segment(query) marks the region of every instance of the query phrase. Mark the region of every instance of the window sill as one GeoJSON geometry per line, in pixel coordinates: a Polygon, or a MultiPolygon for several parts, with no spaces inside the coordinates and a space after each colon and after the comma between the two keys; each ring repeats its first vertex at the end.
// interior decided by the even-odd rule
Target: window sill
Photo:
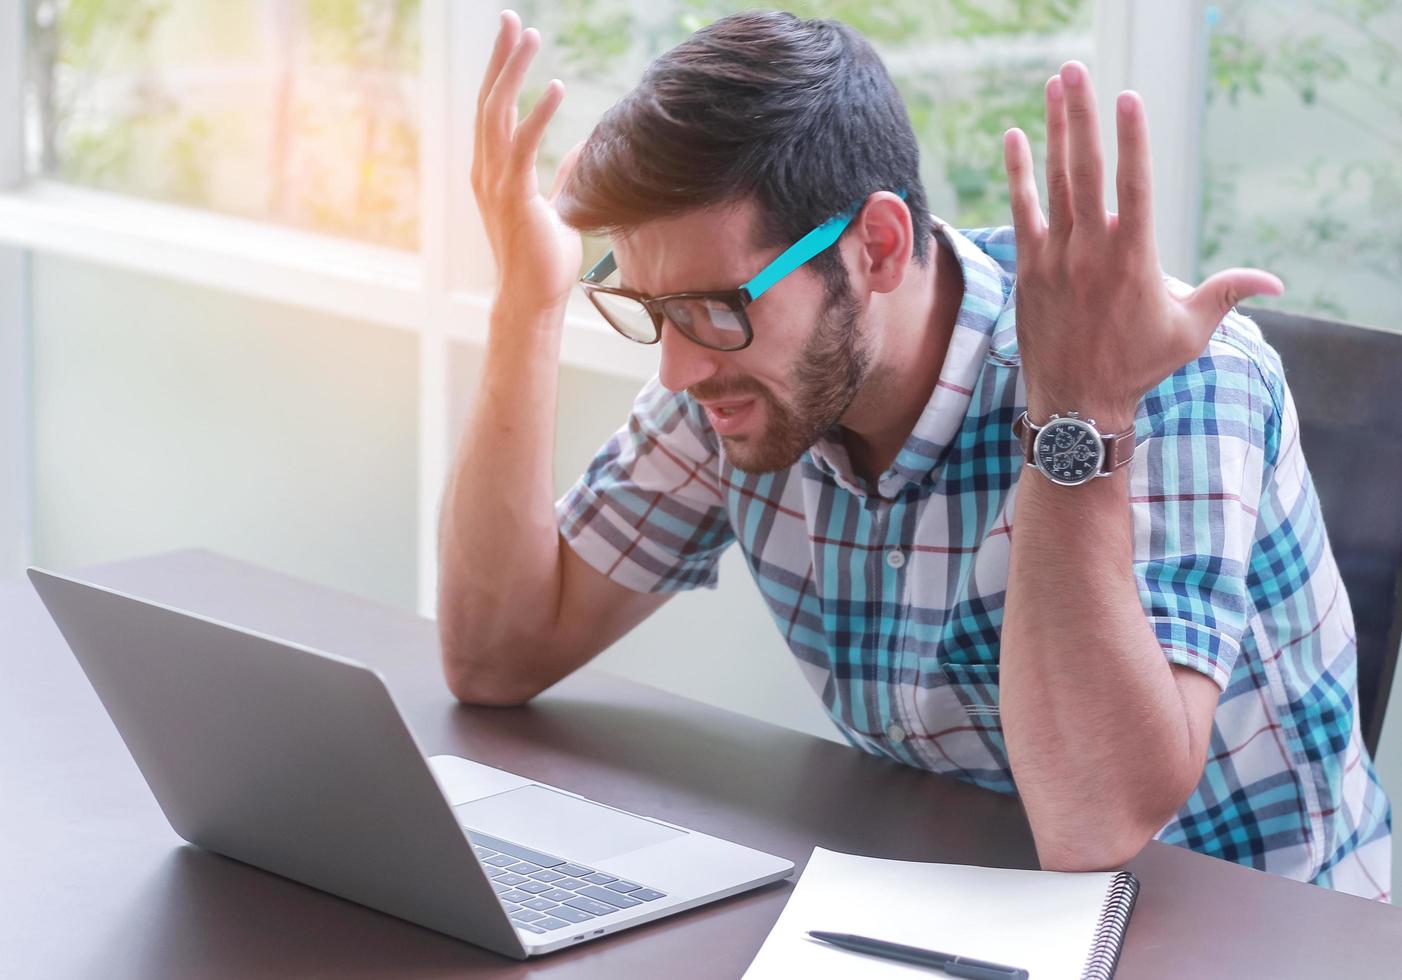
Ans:
{"type": "MultiPolygon", "coordinates": [[[[485,340],[490,296],[483,291],[430,294],[421,255],[203,211],[44,181],[33,181],[17,189],[0,192],[0,243],[94,262],[356,320],[422,333],[435,319],[446,338],[479,345],[485,340]]],[[[635,380],[646,380],[656,371],[657,349],[626,343],[605,324],[587,303],[576,296],[568,309],[562,359],[564,365],[635,380]]]]}
{"type": "Polygon", "coordinates": [[[423,308],[421,261],[417,255],[201,211],[37,180],[0,196],[0,241],[40,251],[73,257],[302,307],[408,329],[417,329],[423,308]]]}

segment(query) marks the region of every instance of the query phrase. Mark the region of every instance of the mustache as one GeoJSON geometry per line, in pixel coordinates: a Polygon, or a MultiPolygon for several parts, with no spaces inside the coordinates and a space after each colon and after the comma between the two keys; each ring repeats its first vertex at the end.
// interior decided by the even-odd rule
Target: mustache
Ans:
{"type": "Polygon", "coordinates": [[[770,397],[768,389],[754,378],[748,376],[723,380],[708,380],[689,387],[685,390],[695,399],[705,401],[713,401],[735,396],[752,395],[767,399],[770,397]]]}

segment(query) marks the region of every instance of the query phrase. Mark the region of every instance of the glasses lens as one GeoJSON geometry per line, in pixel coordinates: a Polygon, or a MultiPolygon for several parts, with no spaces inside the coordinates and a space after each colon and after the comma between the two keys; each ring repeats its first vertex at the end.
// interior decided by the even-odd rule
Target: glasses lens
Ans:
{"type": "Polygon", "coordinates": [[[648,344],[656,342],[658,338],[657,327],[646,307],[635,299],[606,292],[595,290],[589,293],[591,300],[614,328],[625,337],[636,342],[648,344]]]}
{"type": "Polygon", "coordinates": [[[700,345],[719,350],[734,350],[745,346],[750,337],[747,317],[740,307],[719,299],[693,298],[676,298],[665,303],[664,314],[681,332],[700,345]]]}

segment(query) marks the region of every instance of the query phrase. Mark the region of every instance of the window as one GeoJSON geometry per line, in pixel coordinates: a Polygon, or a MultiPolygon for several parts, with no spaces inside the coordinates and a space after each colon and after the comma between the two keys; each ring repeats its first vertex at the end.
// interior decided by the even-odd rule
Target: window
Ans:
{"type": "Polygon", "coordinates": [[[179,0],[30,0],[26,9],[29,55],[25,155],[32,175],[398,247],[414,248],[418,242],[419,70],[419,13],[417,0],[179,0]]]}
{"type": "Polygon", "coordinates": [[[1202,274],[1237,265],[1259,266],[1282,276],[1288,290],[1279,300],[1252,299],[1255,303],[1396,328],[1402,301],[1402,88],[1402,1],[1385,0],[1229,0],[1209,8],[1209,73],[1205,121],[1200,256],[1202,274]]]}

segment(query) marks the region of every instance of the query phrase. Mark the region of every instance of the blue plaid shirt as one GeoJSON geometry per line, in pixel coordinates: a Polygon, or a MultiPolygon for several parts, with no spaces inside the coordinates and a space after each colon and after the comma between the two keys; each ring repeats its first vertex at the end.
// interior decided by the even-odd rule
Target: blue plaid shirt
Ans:
{"type": "MultiPolygon", "coordinates": [[[[753,476],[730,465],[701,408],[688,396],[648,383],[627,421],[556,507],[562,535],[585,561],[626,587],[646,592],[716,585],[719,555],[738,540],[773,619],[834,722],[851,743],[865,751],[1015,794],[999,714],[999,648],[1022,458],[1009,426],[1026,406],[1015,331],[1015,249],[1011,227],[960,232],[936,222],[962,265],[965,291],[939,380],[912,434],[872,494],[857,480],[835,429],[785,472],[753,476]]],[[[1250,320],[1233,312],[1217,328],[1206,351],[1145,396],[1136,417],[1137,448],[1130,475],[1135,577],[1145,614],[1169,662],[1201,670],[1222,689],[1203,775],[1197,789],[1156,839],[1293,878],[1390,902],[1390,808],[1360,734],[1352,613],[1333,558],[1299,440],[1298,420],[1276,355],[1250,320]]]]}

